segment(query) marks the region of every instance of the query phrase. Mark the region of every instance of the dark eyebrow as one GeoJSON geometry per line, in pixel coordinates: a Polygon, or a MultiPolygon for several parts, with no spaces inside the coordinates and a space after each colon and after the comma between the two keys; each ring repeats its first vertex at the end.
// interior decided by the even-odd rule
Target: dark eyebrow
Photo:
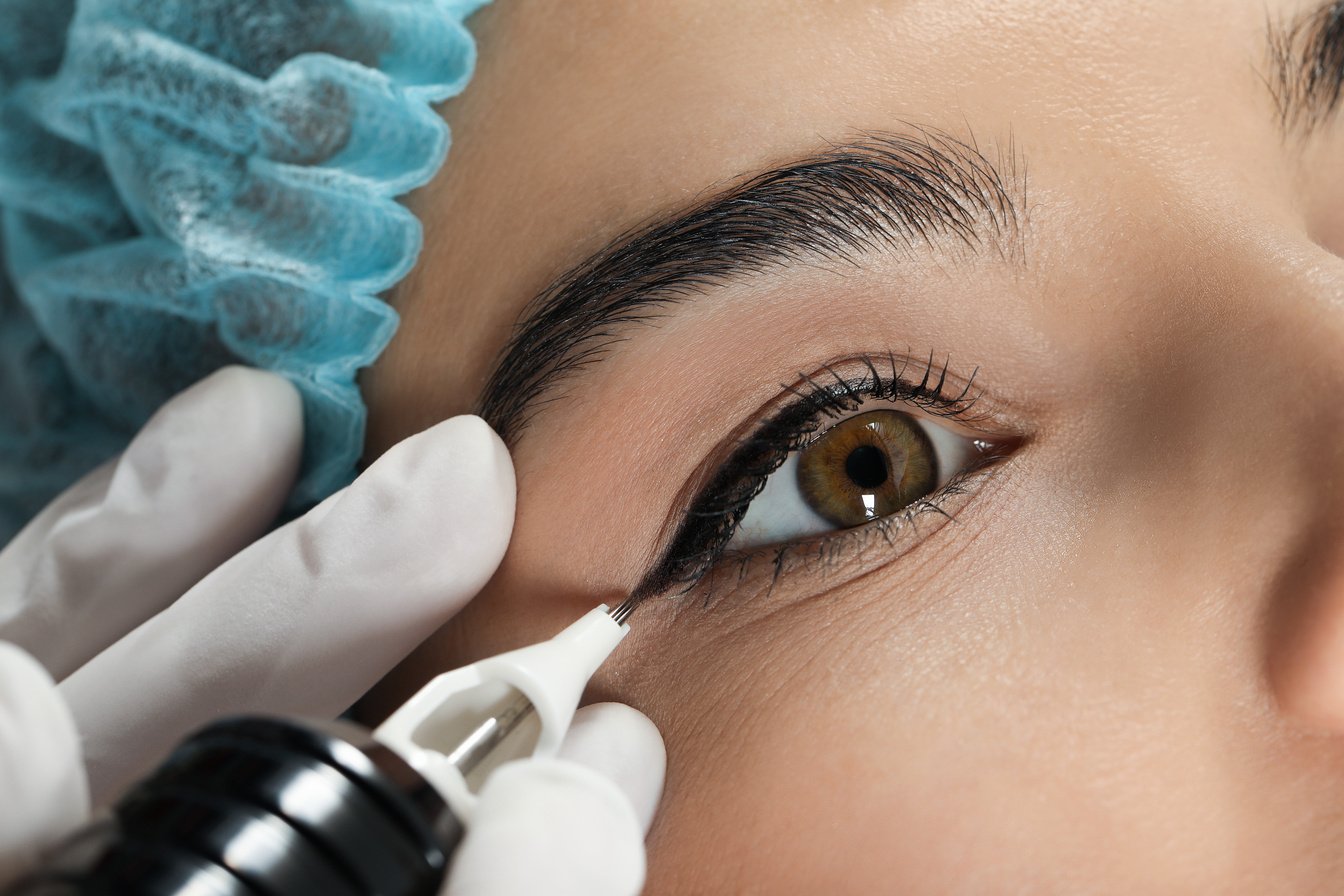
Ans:
{"type": "Polygon", "coordinates": [[[1327,121],[1337,108],[1344,89],[1344,0],[1330,0],[1321,6],[1287,21],[1270,21],[1267,26],[1270,68],[1266,79],[1275,103],[1279,123],[1286,135],[1296,131],[1309,132],[1327,121]]]}
{"type": "Polygon", "coordinates": [[[478,411],[512,446],[540,407],[557,399],[556,384],[609,352],[631,324],[646,323],[663,315],[670,306],[732,279],[801,260],[831,259],[856,263],[861,255],[883,249],[907,250],[949,238],[969,248],[997,250],[1004,258],[1022,258],[1021,227],[1025,206],[1025,167],[1020,165],[1011,136],[993,163],[971,138],[963,140],[934,129],[916,128],[905,134],[867,134],[859,140],[757,175],[685,211],[623,235],[559,277],[530,303],[482,393],[478,411]]]}

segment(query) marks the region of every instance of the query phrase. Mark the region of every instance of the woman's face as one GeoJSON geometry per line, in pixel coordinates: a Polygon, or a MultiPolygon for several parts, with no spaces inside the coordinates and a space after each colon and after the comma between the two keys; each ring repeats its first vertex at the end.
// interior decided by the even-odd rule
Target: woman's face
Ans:
{"type": "MultiPolygon", "coordinates": [[[[513,0],[476,17],[482,62],[472,87],[446,110],[456,141],[443,175],[412,202],[426,224],[426,257],[394,300],[405,320],[388,354],[367,377],[371,454],[446,416],[484,407],[513,447],[520,491],[514,541],[496,578],[463,617],[430,640],[372,699],[385,706],[440,669],[548,636],[592,606],[646,585],[631,635],[594,681],[593,696],[629,702],[658,723],[670,752],[666,795],[650,841],[650,892],[1328,892],[1344,872],[1344,265],[1344,132],[1334,115],[1344,31],[1315,0],[891,0],[715,2],[513,0]],[[827,533],[815,505],[849,501],[868,478],[845,445],[816,461],[819,493],[800,496],[789,452],[856,413],[871,412],[948,444],[932,493],[884,521],[827,533]],[[767,474],[775,477],[751,510],[755,545],[741,533],[714,564],[738,510],[767,474]],[[501,369],[506,342],[524,318],[521,342],[501,369]]],[[[902,460],[890,450],[876,472],[893,476],[902,460]]],[[[906,461],[928,448],[906,432],[906,461]]]]}

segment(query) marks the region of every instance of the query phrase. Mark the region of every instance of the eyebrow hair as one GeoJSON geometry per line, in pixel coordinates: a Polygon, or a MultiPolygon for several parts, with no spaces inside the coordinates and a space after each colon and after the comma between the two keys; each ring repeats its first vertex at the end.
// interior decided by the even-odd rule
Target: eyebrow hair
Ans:
{"type": "Polygon", "coordinates": [[[1337,109],[1344,90],[1344,0],[1330,0],[1322,5],[1287,21],[1269,21],[1267,25],[1270,69],[1266,81],[1273,97],[1280,126],[1284,133],[1309,132],[1324,123],[1337,109]]]}
{"type": "Polygon", "coordinates": [[[731,280],[793,262],[826,259],[855,263],[867,252],[931,247],[948,238],[974,250],[994,249],[1005,259],[1024,259],[1021,235],[1026,206],[1025,173],[1010,135],[992,162],[971,137],[964,140],[930,128],[912,127],[910,133],[866,134],[856,142],[834,146],[820,154],[761,173],[676,215],[627,232],[556,279],[527,306],[484,389],[477,411],[512,446],[540,409],[558,398],[557,384],[597,361],[628,336],[628,326],[661,318],[669,307],[731,280]]]}

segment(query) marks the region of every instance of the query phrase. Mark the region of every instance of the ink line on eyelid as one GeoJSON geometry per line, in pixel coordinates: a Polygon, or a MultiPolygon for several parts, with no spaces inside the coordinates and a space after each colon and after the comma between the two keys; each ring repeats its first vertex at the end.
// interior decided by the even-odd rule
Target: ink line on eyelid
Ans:
{"type": "MultiPolygon", "coordinates": [[[[668,547],[631,594],[639,601],[661,594],[689,592],[716,567],[747,509],[769,478],[793,452],[805,446],[831,421],[875,398],[902,403],[929,414],[968,424],[981,424],[988,416],[971,414],[984,392],[975,389],[978,366],[954,396],[944,394],[949,380],[950,360],[938,365],[933,352],[921,363],[888,351],[885,356],[863,355],[822,366],[816,375],[800,374],[797,385],[784,385],[779,400],[791,395],[795,400],[771,414],[737,445],[691,500],[668,547]],[[919,383],[910,383],[906,376],[913,362],[924,365],[919,383]],[[858,378],[847,378],[838,369],[851,364],[859,368],[858,378]],[[834,383],[818,382],[827,375],[834,383]],[[879,364],[889,369],[889,374],[879,371],[879,364]]],[[[811,544],[824,553],[837,554],[841,541],[873,527],[890,543],[890,528],[901,518],[908,524],[916,513],[943,512],[938,502],[955,494],[963,477],[959,472],[929,497],[921,498],[902,511],[867,524],[794,543],[768,546],[747,552],[746,562],[773,551],[776,578],[782,574],[789,551],[811,544]]],[[[972,440],[979,455],[969,472],[986,468],[1016,450],[1017,436],[998,439],[988,435],[972,440]]]]}

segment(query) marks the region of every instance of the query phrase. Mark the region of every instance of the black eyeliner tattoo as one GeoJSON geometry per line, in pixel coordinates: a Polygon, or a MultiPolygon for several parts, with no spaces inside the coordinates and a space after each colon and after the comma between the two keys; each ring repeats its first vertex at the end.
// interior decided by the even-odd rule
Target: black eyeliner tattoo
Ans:
{"type": "MultiPolygon", "coordinates": [[[[980,393],[974,389],[975,371],[957,393],[947,393],[948,364],[937,365],[931,353],[916,384],[909,380],[911,361],[891,354],[879,360],[869,356],[857,359],[867,370],[857,379],[847,379],[828,365],[822,371],[831,381],[818,382],[817,377],[799,374],[800,386],[781,386],[796,399],[763,423],[735,449],[693,501],[667,550],[632,593],[638,600],[673,591],[688,592],[721,560],[747,509],[772,475],[792,453],[806,446],[831,423],[872,399],[902,402],[929,414],[973,423],[980,393]]],[[[956,475],[933,495],[918,500],[897,513],[868,523],[891,544],[893,527],[926,512],[944,513],[937,501],[958,493],[966,477],[964,473],[956,475]]],[[[782,544],[769,547],[774,551],[774,575],[777,580],[794,545],[782,544]]],[[[812,541],[824,559],[838,550],[835,538],[812,541]]],[[[1002,458],[985,454],[976,465],[977,469],[1002,458]]],[[[742,559],[759,556],[759,551],[745,552],[742,559]]]]}

